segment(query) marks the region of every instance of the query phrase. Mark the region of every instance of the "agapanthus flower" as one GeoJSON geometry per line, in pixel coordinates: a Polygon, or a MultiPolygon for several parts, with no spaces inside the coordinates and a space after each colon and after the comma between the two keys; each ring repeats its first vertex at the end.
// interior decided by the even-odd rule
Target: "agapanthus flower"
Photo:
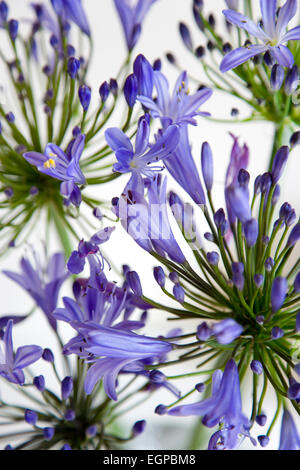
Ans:
{"type": "Polygon", "coordinates": [[[28,162],[37,167],[40,172],[62,181],[60,188],[61,194],[71,201],[74,205],[79,206],[81,199],[80,191],[77,185],[84,185],[86,182],[85,178],[80,168],[79,161],[84,148],[85,135],[79,134],[76,138],[72,140],[67,149],[66,153],[54,143],[48,143],[43,154],[38,152],[27,152],[23,154],[24,157],[28,162]]]}
{"type": "Polygon", "coordinates": [[[168,413],[173,416],[189,416],[193,415],[202,416],[202,423],[208,427],[213,427],[221,423],[221,429],[211,436],[208,449],[234,449],[240,444],[244,437],[249,435],[249,421],[243,413],[242,407],[239,378],[237,366],[233,360],[229,360],[225,366],[224,373],[219,369],[214,372],[213,377],[211,397],[197,403],[177,406],[171,409],[168,413]]]}
{"type": "Polygon", "coordinates": [[[221,63],[220,68],[223,73],[240,65],[250,58],[268,51],[279,65],[290,68],[294,65],[294,58],[289,48],[285,45],[288,41],[300,39],[300,26],[297,26],[286,32],[286,28],[296,13],[297,7],[297,0],[288,0],[279,10],[277,20],[276,18],[277,0],[261,0],[260,3],[263,24],[263,28],[259,25],[257,25],[250,19],[234,10],[224,10],[223,12],[227,21],[245,30],[251,35],[260,40],[264,44],[250,44],[230,51],[224,58],[221,63]]]}
{"type": "Polygon", "coordinates": [[[162,166],[157,165],[158,161],[168,158],[178,144],[179,138],[179,130],[176,125],[170,126],[162,134],[158,136],[154,144],[149,144],[150,134],[150,127],[147,117],[142,117],[139,121],[134,150],[128,137],[119,128],[110,128],[105,131],[106,141],[115,153],[118,163],[114,164],[113,170],[120,173],[135,172],[139,175],[153,177],[156,171],[163,170],[162,166]],[[156,161],[156,165],[152,166],[150,165],[156,161]]]}
{"type": "Polygon", "coordinates": [[[74,22],[86,35],[90,36],[91,33],[87,17],[82,4],[81,0],[51,0],[52,5],[56,13],[60,17],[63,22],[70,21],[74,22]]]}
{"type": "Polygon", "coordinates": [[[17,273],[9,270],[4,270],[3,273],[18,284],[32,297],[36,304],[45,314],[52,328],[56,331],[56,321],[52,314],[57,305],[60,288],[69,275],[65,267],[65,257],[63,253],[56,253],[52,255],[48,261],[42,262],[35,251],[33,251],[33,262],[31,262],[29,258],[23,257],[20,262],[21,269],[21,273],[17,273]]]}
{"type": "Polygon", "coordinates": [[[157,1],[155,0],[135,0],[134,3],[129,0],[114,0],[114,3],[119,15],[121,21],[125,36],[128,50],[131,51],[136,44],[139,38],[141,33],[142,23],[151,6],[157,1]]]}
{"type": "Polygon", "coordinates": [[[0,348],[0,375],[10,382],[21,385],[25,384],[25,377],[23,369],[39,360],[42,356],[43,350],[40,346],[32,345],[18,347],[16,352],[13,351],[12,334],[13,321],[11,319],[7,324],[3,339],[4,347],[4,354],[0,348]]]}
{"type": "Polygon", "coordinates": [[[156,252],[161,256],[165,257],[166,255],[171,259],[180,263],[184,263],[185,258],[174,236],[169,222],[166,203],[166,191],[167,179],[165,178],[161,181],[160,174],[147,182],[149,203],[144,196],[144,187],[142,193],[139,186],[135,189],[134,185],[123,194],[120,199],[113,201],[115,206],[114,210],[120,219],[123,226],[139,245],[148,252],[156,252]]]}
{"type": "Polygon", "coordinates": [[[283,413],[281,426],[280,439],[279,450],[300,450],[300,436],[295,423],[292,416],[290,412],[285,408],[283,413]]]}

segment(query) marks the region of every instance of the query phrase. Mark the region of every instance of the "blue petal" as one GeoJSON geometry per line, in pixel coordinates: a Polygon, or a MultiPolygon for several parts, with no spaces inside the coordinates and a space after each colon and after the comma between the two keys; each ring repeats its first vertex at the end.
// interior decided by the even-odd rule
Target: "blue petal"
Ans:
{"type": "Polygon", "coordinates": [[[285,4],[280,8],[276,27],[276,35],[277,37],[281,37],[283,35],[288,24],[295,15],[297,10],[297,0],[287,0],[285,4]]]}
{"type": "Polygon", "coordinates": [[[37,361],[41,357],[43,353],[43,349],[38,346],[32,345],[30,346],[23,346],[18,348],[16,352],[15,359],[14,367],[17,369],[21,369],[28,366],[33,363],[37,361]]]}
{"type": "Polygon", "coordinates": [[[272,38],[274,38],[275,34],[275,25],[276,11],[276,7],[277,1],[275,0],[260,0],[260,5],[262,16],[263,23],[267,34],[272,38]]]}
{"type": "Polygon", "coordinates": [[[287,42],[291,40],[300,40],[300,26],[297,26],[286,33],[281,39],[281,43],[287,42]]]}
{"type": "Polygon", "coordinates": [[[265,42],[266,42],[271,39],[266,35],[264,31],[251,20],[247,17],[233,10],[224,10],[223,13],[226,17],[227,21],[247,31],[253,36],[258,38],[265,42]]]}
{"type": "Polygon", "coordinates": [[[223,59],[220,65],[220,70],[224,73],[240,65],[245,62],[249,59],[267,50],[267,46],[254,45],[250,45],[252,46],[238,48],[228,53],[223,59]]]}
{"type": "MultiPolygon", "coordinates": [[[[294,59],[293,55],[289,49],[286,46],[282,45],[278,45],[280,46],[272,47],[271,50],[275,57],[279,65],[290,68],[292,67],[294,63],[294,59]]],[[[299,28],[299,39],[300,37],[300,26],[299,28]]]]}
{"type": "Polygon", "coordinates": [[[105,137],[108,144],[110,146],[112,150],[116,151],[120,148],[125,148],[130,151],[133,152],[133,148],[129,138],[118,128],[110,128],[105,131],[105,137]]]}

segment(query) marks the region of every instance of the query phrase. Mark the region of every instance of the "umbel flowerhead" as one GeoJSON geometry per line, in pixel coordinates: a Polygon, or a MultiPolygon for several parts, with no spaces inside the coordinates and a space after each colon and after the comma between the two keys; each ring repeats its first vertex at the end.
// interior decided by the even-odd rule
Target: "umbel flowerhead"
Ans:
{"type": "MultiPolygon", "coordinates": [[[[157,178],[144,180],[144,187],[140,194],[140,187],[133,184],[117,203],[113,201],[118,215],[127,231],[143,249],[152,254],[169,272],[169,282],[163,267],[157,266],[154,271],[154,277],[164,293],[178,303],[178,308],[168,307],[140,292],[141,298],[156,307],[173,314],[180,319],[191,319],[198,324],[194,333],[190,332],[187,337],[194,337],[198,340],[179,347],[192,349],[181,355],[176,363],[198,359],[196,370],[206,373],[200,366],[208,365],[206,385],[212,383],[212,397],[197,404],[161,407],[156,412],[163,415],[169,408],[172,415],[196,414],[203,417],[203,424],[210,427],[220,424],[220,430],[211,437],[209,449],[236,448],[246,436],[253,440],[249,432],[261,415],[267,385],[272,387],[278,401],[274,420],[279,416],[282,405],[285,401],[299,413],[299,383],[297,379],[299,328],[299,258],[294,258],[300,235],[300,226],[294,209],[287,202],[278,207],[280,181],[291,151],[288,146],[282,146],[275,154],[272,171],[259,175],[253,181],[247,170],[249,153],[247,146],[241,147],[235,137],[224,189],[225,208],[215,209],[213,198],[214,187],[212,153],[208,143],[204,143],[202,149],[202,170],[205,183],[207,204],[191,211],[191,204],[185,204],[175,192],[169,194],[169,203],[174,217],[193,255],[197,268],[191,262],[171,228],[166,207],[162,208],[166,199],[157,178]],[[248,417],[242,410],[239,384],[247,372],[252,375],[253,387],[253,406],[248,417]],[[204,233],[205,244],[199,235],[196,222],[196,210],[202,210],[210,231],[204,233]],[[211,377],[216,362],[225,373],[217,372],[211,377]]],[[[267,445],[274,421],[265,435],[256,437],[261,446],[267,445]]],[[[176,341],[184,340],[186,336],[177,334],[176,341]]]]}

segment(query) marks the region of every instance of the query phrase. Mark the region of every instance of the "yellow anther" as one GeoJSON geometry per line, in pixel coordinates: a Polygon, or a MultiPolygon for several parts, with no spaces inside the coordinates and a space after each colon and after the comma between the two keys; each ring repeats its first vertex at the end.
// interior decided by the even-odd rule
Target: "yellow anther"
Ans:
{"type": "Polygon", "coordinates": [[[53,168],[55,168],[56,164],[55,165],[55,160],[51,158],[48,159],[48,160],[44,162],[44,167],[48,169],[53,168]]]}

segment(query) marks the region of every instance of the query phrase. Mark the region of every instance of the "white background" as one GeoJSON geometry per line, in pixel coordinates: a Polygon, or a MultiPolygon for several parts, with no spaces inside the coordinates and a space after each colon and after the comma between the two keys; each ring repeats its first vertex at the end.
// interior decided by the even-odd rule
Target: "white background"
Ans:
{"type": "MultiPolygon", "coordinates": [[[[195,45],[205,44],[205,40],[193,22],[191,0],[158,0],[151,9],[144,24],[141,38],[135,50],[136,54],[143,53],[151,63],[159,56],[163,61],[163,71],[167,76],[172,87],[178,73],[165,59],[165,53],[170,50],[175,54],[182,68],[200,81],[204,79],[200,63],[190,56],[181,41],[178,31],[178,24],[180,20],[190,25],[195,45]]],[[[217,208],[223,206],[223,182],[232,143],[229,131],[240,137],[240,144],[247,142],[250,149],[250,158],[249,171],[253,176],[266,171],[272,142],[273,129],[271,123],[229,124],[216,124],[200,118],[198,127],[191,129],[193,152],[198,165],[200,161],[200,149],[203,141],[209,141],[213,151],[215,164],[214,196],[217,208]]],[[[96,95],[99,86],[103,81],[115,76],[126,55],[126,49],[120,24],[112,0],[85,0],[84,3],[91,27],[95,46],[92,67],[88,80],[96,95]]],[[[194,419],[167,418],[154,415],[153,410],[157,403],[170,403],[174,398],[165,392],[156,396],[148,403],[126,417],[124,427],[128,430],[135,420],[148,418],[148,432],[136,442],[138,448],[185,448],[194,419]]],[[[129,264],[140,274],[145,294],[156,299],[161,295],[153,280],[152,268],[155,264],[151,256],[141,250],[119,226],[105,247],[105,251],[119,269],[123,263],[129,264]]],[[[44,347],[54,344],[54,339],[44,319],[36,314],[23,325],[15,329],[16,345],[35,343],[44,347]]],[[[15,313],[21,314],[30,309],[32,304],[27,295],[11,281],[0,273],[2,298],[0,314],[15,313]]],[[[281,202],[288,201],[299,211],[299,148],[291,154],[287,169],[281,183],[281,202]]],[[[203,110],[210,111],[214,117],[229,119],[232,106],[241,109],[241,116],[247,116],[247,108],[236,100],[215,92],[213,97],[203,106],[203,110]]],[[[97,188],[94,193],[109,200],[118,194],[127,180],[126,174],[123,179],[119,179],[111,185],[97,188]]],[[[150,326],[146,333],[161,334],[176,325],[173,321],[170,326],[158,319],[162,314],[154,311],[150,319],[150,326]]],[[[19,257],[24,253],[24,247],[10,252],[1,262],[1,269],[18,270],[19,257]]],[[[19,18],[28,15],[28,3],[24,0],[10,1],[12,14],[19,18]]],[[[222,0],[205,1],[206,11],[215,13],[218,22],[222,22],[221,11],[226,3],[222,0]]],[[[275,436],[268,449],[277,448],[279,438],[275,436]]],[[[182,383],[183,392],[189,390],[194,382],[182,383]]],[[[109,125],[119,125],[118,119],[112,119],[109,125]]],[[[263,429],[255,428],[254,435],[263,433],[263,429]]],[[[187,373],[193,369],[188,364],[184,369],[187,373]]],[[[34,239],[36,244],[40,232],[37,231],[34,239]]],[[[251,396],[251,391],[245,390],[245,396],[251,396]]],[[[200,225],[204,222],[199,214],[200,225]]],[[[250,401],[244,405],[249,408],[250,401]]],[[[253,4],[258,4],[258,0],[254,0],[253,4]]],[[[198,398],[195,394],[192,401],[198,398]]],[[[112,274],[116,280],[117,275],[112,274]]]]}

